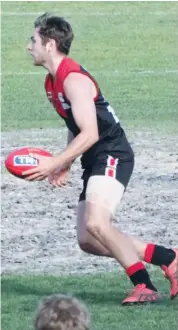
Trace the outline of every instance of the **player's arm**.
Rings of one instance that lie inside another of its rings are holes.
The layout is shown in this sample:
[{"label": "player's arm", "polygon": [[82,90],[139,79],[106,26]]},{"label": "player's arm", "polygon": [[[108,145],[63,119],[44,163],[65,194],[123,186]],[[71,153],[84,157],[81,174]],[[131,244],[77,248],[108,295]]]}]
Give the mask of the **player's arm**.
[{"label": "player's arm", "polygon": [[70,142],[71,143],[74,138],[74,137],[73,133],[69,130],[68,129],[67,140],[67,146]]},{"label": "player's arm", "polygon": [[99,137],[98,130],[95,104],[93,98],[92,88],[92,84],[91,80],[87,77],[81,74],[77,73],[71,73],[65,80],[64,84],[64,88],[65,94],[69,101],[70,101],[73,115],[76,125],[80,128],[80,133],[70,142],[68,146],[60,155],[56,156],[56,161],[63,164],[71,162],[90,148],[94,144],[98,141]]},{"label": "player's arm", "polygon": [[24,172],[23,175],[28,175],[27,180],[43,180],[52,173],[59,167],[64,167],[65,165],[70,163],[87,150],[99,140],[98,127],[97,122],[95,102],[93,101],[92,84],[91,80],[87,77],[83,75],[76,73],[71,73],[66,79],[64,83],[64,88],[66,97],[68,98],[71,104],[72,111],[74,119],[80,131],[80,133],[69,143],[67,147],[63,152],[56,156],[52,157],[44,157],[37,155],[32,154],[31,156],[39,160],[39,165],[34,169],[29,170]]},{"label": "player's arm", "polygon": [[[60,173],[61,170],[67,170],[69,171],[72,165],[72,163],[76,160],[73,160],[73,161],[62,165],[61,167],[59,164],[59,166],[54,173],[54,174],[59,173]],[[67,146],[73,141],[74,137],[73,133],[68,129],[67,136]]]},{"label": "player's arm", "polygon": [[[74,137],[73,133],[68,129],[67,138],[67,146],[73,141]],[[73,161],[66,164],[62,166],[62,168],[70,170],[71,167],[73,162],[76,160],[74,159]]]}]

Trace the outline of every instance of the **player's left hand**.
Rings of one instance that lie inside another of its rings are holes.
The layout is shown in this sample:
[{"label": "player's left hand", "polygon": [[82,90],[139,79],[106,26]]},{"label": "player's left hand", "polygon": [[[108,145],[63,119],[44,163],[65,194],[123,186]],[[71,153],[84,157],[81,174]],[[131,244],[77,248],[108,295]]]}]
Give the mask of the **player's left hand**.
[{"label": "player's left hand", "polygon": [[39,165],[33,169],[28,170],[23,172],[22,175],[27,176],[25,179],[25,180],[32,181],[40,181],[46,179],[50,174],[54,172],[59,165],[60,164],[56,164],[56,159],[55,157],[51,157],[39,155],[38,154],[30,153],[29,155],[39,161]]}]

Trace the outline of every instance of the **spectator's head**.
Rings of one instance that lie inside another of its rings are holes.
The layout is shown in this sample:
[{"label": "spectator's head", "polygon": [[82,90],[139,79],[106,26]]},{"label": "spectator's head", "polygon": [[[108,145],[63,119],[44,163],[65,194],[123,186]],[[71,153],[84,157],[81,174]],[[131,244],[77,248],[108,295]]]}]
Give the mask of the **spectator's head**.
[{"label": "spectator's head", "polygon": [[35,319],[35,330],[89,330],[89,314],[85,306],[81,303],[75,298],[68,296],[57,294],[56,295],[52,295],[45,298],[41,301],[38,307]]}]

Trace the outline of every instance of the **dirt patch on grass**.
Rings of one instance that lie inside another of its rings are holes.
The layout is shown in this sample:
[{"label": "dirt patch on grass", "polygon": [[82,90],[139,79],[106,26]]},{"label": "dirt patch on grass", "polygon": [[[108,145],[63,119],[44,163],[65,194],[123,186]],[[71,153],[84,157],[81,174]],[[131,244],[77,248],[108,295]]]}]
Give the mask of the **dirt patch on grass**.
[{"label": "dirt patch on grass", "polygon": [[[76,240],[76,208],[82,185],[80,178],[82,173],[79,160],[75,162],[72,168],[68,187],[61,189],[53,188],[45,181],[37,183],[28,183],[23,180],[14,177],[4,170],[4,158],[11,150],[24,146],[31,146],[42,147],[56,154],[65,147],[66,139],[65,130],[47,129],[43,130],[26,130],[15,132],[2,133],[2,176],[1,180],[2,198],[2,235],[1,239],[2,259],[2,273],[50,273],[54,274],[77,273],[89,273],[95,271],[109,271],[119,266],[111,258],[103,258],[87,255],[79,249]],[[178,136],[158,136],[150,132],[129,130],[127,134],[135,152],[136,163],[133,175],[120,207],[117,212],[115,220],[115,225],[125,232],[135,235],[148,241],[153,241],[170,246],[178,245]]]}]

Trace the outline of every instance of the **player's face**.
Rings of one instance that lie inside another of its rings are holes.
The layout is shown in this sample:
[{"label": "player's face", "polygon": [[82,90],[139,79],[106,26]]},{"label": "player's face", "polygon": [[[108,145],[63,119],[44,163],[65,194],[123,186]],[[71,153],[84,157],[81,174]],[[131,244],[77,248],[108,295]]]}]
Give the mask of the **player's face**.
[{"label": "player's face", "polygon": [[38,29],[35,29],[33,34],[31,38],[29,44],[28,42],[27,48],[29,52],[33,59],[33,64],[37,66],[44,65],[42,64],[46,62],[47,55],[46,46],[42,44],[42,40],[38,32]]}]

